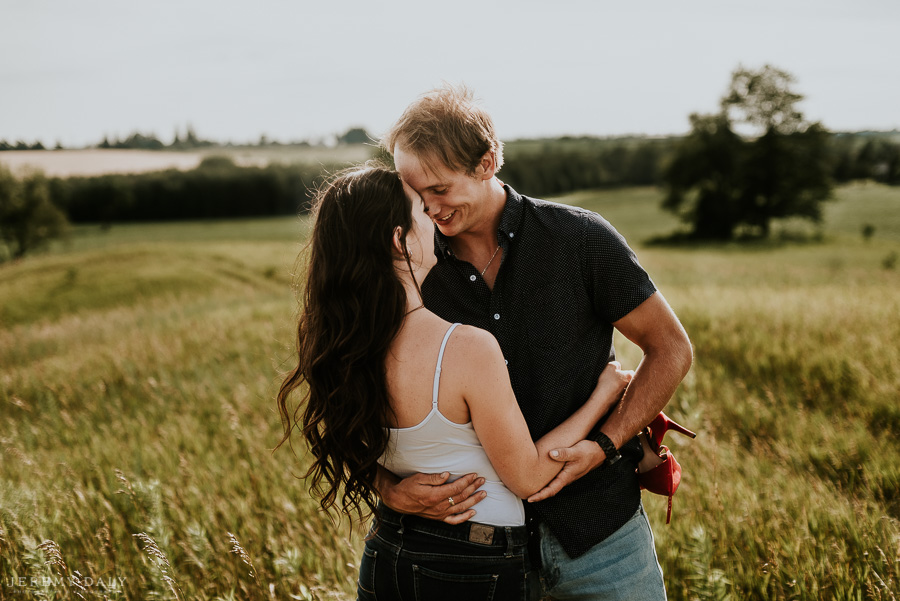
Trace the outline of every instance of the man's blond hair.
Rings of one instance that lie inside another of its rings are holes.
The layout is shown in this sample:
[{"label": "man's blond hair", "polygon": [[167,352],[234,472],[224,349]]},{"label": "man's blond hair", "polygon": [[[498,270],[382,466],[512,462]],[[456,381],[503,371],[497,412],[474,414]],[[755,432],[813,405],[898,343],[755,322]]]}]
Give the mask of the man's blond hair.
[{"label": "man's blond hair", "polygon": [[475,103],[472,92],[463,85],[455,86],[445,85],[422,95],[406,109],[399,119],[383,137],[381,144],[392,156],[398,144],[404,151],[414,154],[427,168],[435,168],[434,162],[438,161],[448,168],[472,175],[485,153],[493,152],[496,171],[503,165],[503,144],[497,137],[492,120],[486,111]]}]

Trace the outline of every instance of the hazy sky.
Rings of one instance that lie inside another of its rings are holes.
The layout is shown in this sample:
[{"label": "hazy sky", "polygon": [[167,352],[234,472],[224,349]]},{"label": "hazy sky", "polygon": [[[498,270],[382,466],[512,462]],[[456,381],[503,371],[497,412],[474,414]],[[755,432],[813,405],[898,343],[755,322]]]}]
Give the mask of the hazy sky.
[{"label": "hazy sky", "polygon": [[900,129],[900,3],[896,0],[646,0],[630,3],[599,0],[402,1],[209,0],[0,0],[0,139],[81,145],[139,130],[169,140],[190,122],[202,138],[254,142],[262,133],[282,141],[326,136],[360,124],[376,135],[384,131],[415,96],[445,81],[468,84],[491,112],[503,139],[568,134],[684,133],[690,112],[713,112],[737,64],[755,68],[769,63],[795,74],[806,115],[834,130]]}]

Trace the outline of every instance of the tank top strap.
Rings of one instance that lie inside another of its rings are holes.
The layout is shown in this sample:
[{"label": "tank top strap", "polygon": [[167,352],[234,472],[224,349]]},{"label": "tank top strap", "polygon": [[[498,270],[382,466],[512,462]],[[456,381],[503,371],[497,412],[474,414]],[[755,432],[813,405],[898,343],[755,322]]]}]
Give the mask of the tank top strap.
[{"label": "tank top strap", "polygon": [[433,388],[433,408],[436,408],[438,403],[438,395],[440,379],[442,361],[445,349],[450,336],[454,329],[461,324],[459,323],[455,323],[450,326],[445,335],[441,344],[436,367],[435,372]]}]

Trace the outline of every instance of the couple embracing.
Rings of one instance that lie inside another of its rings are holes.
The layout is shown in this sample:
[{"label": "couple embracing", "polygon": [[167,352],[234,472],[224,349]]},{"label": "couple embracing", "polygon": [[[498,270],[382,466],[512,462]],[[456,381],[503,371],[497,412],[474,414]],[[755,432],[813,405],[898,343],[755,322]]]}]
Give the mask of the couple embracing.
[{"label": "couple embracing", "polygon": [[[288,437],[295,426],[301,429],[313,459],[308,476],[324,507],[375,515],[361,561],[357,595],[360,600],[653,599],[666,598],[649,524],[641,506],[639,472],[656,467],[658,442],[669,423],[660,413],[691,365],[691,345],[681,324],[621,236],[597,213],[522,196],[497,178],[504,157],[491,120],[465,89],[447,87],[425,94],[409,106],[382,142],[394,159],[396,171],[368,164],[339,174],[318,194],[298,334],[298,367],[285,379],[277,399]],[[620,369],[612,344],[615,328],[641,348],[644,357],[635,372]],[[301,404],[291,411],[288,397],[303,384],[306,388]],[[637,437],[651,421],[658,425],[648,440]]]}]

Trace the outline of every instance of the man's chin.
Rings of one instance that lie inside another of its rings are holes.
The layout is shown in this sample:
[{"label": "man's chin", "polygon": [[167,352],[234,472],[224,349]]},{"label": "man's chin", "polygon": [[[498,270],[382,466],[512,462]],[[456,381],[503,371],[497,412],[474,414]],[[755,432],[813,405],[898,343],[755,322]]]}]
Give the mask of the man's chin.
[{"label": "man's chin", "polygon": [[443,236],[451,237],[458,233],[458,232],[454,226],[452,218],[446,225],[442,224],[436,224],[438,229]]}]

